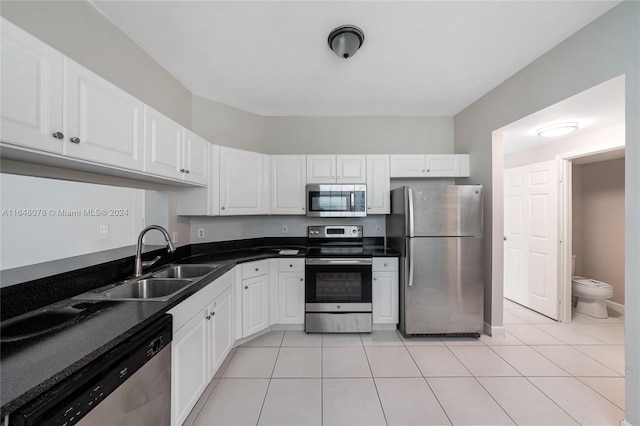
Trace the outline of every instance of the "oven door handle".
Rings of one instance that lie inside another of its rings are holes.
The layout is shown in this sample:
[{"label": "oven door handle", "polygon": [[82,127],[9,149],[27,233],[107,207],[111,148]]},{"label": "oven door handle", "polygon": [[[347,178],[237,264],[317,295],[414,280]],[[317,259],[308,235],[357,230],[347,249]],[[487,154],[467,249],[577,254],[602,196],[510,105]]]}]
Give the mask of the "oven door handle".
[{"label": "oven door handle", "polygon": [[317,266],[326,265],[372,265],[372,258],[307,258],[305,261],[305,265],[311,265],[309,266],[319,265]]}]

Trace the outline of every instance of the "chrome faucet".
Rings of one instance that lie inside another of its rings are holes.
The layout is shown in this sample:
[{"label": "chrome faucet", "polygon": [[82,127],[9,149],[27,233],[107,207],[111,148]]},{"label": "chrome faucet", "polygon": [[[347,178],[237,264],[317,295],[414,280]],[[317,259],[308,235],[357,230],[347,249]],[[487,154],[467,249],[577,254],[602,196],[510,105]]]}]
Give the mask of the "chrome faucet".
[{"label": "chrome faucet", "polygon": [[173,253],[176,249],[171,240],[169,234],[166,229],[158,225],[150,225],[142,230],[138,238],[136,251],[135,264],[135,277],[139,277],[142,275],[142,271],[143,267],[151,266],[159,260],[162,256],[158,256],[154,259],[149,261],[142,261],[141,255],[144,235],[150,230],[155,229],[161,232],[167,242],[168,252]]}]

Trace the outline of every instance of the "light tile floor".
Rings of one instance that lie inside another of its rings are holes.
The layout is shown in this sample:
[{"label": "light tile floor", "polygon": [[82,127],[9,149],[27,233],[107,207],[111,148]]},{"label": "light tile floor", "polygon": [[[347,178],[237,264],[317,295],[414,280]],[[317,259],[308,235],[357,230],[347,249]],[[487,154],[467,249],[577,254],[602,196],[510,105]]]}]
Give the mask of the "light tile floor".
[{"label": "light tile floor", "polygon": [[612,316],[607,320],[598,320],[576,313],[571,324],[558,323],[505,299],[505,338],[494,338],[484,335],[479,339],[441,338],[405,339],[395,332],[381,331],[370,334],[307,334],[301,331],[272,331],[248,342],[233,351],[188,418],[184,425],[451,425],[618,425],[624,417],[624,365],[623,316]]}]

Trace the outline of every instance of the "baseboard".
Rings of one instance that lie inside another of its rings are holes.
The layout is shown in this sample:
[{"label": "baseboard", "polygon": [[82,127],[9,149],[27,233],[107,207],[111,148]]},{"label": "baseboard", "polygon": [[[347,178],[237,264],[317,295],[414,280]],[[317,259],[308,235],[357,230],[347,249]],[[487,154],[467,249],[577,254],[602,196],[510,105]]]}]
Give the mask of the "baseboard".
[{"label": "baseboard", "polygon": [[626,420],[622,420],[620,423],[620,426],[635,426],[633,425]]},{"label": "baseboard", "polygon": [[626,314],[625,313],[625,305],[620,304],[609,300],[605,300],[608,309],[616,312],[622,315]]},{"label": "baseboard", "polygon": [[393,331],[397,330],[398,325],[396,324],[373,324],[371,328],[375,331]]},{"label": "baseboard", "polygon": [[271,326],[271,330],[292,330],[297,331],[304,330],[304,325],[302,324],[275,324]]},{"label": "baseboard", "polygon": [[504,326],[492,326],[486,322],[484,322],[483,330],[485,334],[486,334],[493,337],[504,337],[506,336],[506,332]]}]

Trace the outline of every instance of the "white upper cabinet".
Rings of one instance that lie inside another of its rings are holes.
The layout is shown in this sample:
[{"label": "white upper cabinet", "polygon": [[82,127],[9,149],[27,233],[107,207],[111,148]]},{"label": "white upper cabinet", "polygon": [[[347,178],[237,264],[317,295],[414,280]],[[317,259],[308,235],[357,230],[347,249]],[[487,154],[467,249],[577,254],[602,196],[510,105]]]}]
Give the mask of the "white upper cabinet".
[{"label": "white upper cabinet", "polygon": [[468,154],[444,154],[426,155],[422,154],[414,155],[396,155],[392,154],[390,157],[390,174],[391,178],[407,177],[469,177],[469,158]]},{"label": "white upper cabinet", "polygon": [[183,158],[183,162],[182,166],[183,172],[183,180],[197,184],[206,185],[208,176],[208,156],[211,145],[208,141],[186,129],[183,129],[184,133]]},{"label": "white upper cabinet", "polygon": [[0,52],[1,79],[0,132],[2,141],[35,149],[61,154],[64,135],[63,134],[62,96],[63,92],[62,63],[63,55],[34,37],[20,29],[7,20],[1,19]]},{"label": "white upper cabinet", "polygon": [[132,170],[143,171],[143,103],[127,93],[73,61],[65,57],[63,62],[64,66],[64,100],[65,142],[63,146],[63,155]]},{"label": "white upper cabinet", "polygon": [[366,183],[366,155],[307,155],[307,184],[330,183]]},{"label": "white upper cabinet", "polygon": [[269,157],[263,154],[226,147],[220,147],[220,215],[255,215],[268,213],[269,163]]},{"label": "white upper cabinet", "polygon": [[367,171],[367,214],[390,214],[390,180],[389,155],[366,155],[367,163],[366,169]]},{"label": "white upper cabinet", "polygon": [[147,105],[144,106],[145,138],[144,171],[175,179],[180,179],[183,173],[181,172],[183,161],[183,127]]},{"label": "white upper cabinet", "polygon": [[270,213],[276,215],[305,215],[306,211],[305,203],[306,171],[306,156],[302,155],[271,155],[271,171],[270,192],[271,196],[270,209]]},{"label": "white upper cabinet", "polygon": [[184,188],[177,192],[178,200],[176,207],[176,212],[178,215],[195,216],[216,216],[220,214],[220,174],[219,170],[220,160],[220,146],[208,143],[207,152],[204,158],[206,162],[207,174],[206,187],[200,188]]}]

